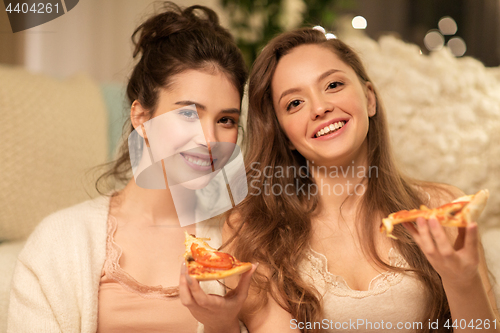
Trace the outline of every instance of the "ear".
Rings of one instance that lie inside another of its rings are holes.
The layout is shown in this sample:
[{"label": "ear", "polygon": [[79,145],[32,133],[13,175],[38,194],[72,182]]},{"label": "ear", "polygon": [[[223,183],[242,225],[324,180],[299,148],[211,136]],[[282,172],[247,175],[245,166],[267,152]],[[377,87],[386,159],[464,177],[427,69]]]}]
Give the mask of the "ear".
[{"label": "ear", "polygon": [[143,137],[142,124],[147,121],[150,119],[150,113],[142,106],[138,100],[135,100],[132,104],[131,108],[130,117],[132,125],[140,136]]},{"label": "ear", "polygon": [[365,92],[367,99],[367,104],[368,116],[371,117],[375,115],[376,114],[377,102],[373,85],[371,82],[366,82],[365,85]]}]

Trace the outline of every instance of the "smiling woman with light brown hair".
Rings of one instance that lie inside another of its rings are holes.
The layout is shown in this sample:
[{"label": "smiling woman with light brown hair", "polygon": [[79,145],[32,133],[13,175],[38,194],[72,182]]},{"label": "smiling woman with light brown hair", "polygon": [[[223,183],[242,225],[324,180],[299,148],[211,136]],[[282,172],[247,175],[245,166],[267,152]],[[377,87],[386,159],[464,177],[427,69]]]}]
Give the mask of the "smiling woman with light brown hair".
[{"label": "smiling woman with light brown hair", "polygon": [[410,332],[451,332],[454,320],[479,323],[481,328],[499,332],[500,326],[495,326],[498,312],[475,222],[466,228],[443,228],[434,220],[417,219],[416,224],[397,225],[393,233],[398,240],[390,239],[379,232],[380,220],[395,211],[417,208],[422,204],[435,208],[464,194],[454,186],[418,181],[405,176],[397,168],[390,148],[386,117],[379,95],[355,52],[339,39],[327,39],[321,31],[305,28],[280,35],[267,44],[253,65],[249,86],[249,105],[246,150],[249,196],[230,215],[224,236],[233,254],[244,261],[258,261],[260,265],[240,316],[252,333],[260,332],[381,331],[393,329]]}]

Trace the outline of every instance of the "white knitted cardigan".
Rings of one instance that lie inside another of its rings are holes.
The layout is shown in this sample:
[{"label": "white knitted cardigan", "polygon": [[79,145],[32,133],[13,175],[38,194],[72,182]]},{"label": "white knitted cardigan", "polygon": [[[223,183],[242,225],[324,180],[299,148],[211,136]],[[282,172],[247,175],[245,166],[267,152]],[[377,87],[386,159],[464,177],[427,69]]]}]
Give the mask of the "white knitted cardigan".
[{"label": "white knitted cardigan", "polygon": [[[44,219],[30,236],[18,258],[12,282],[8,319],[8,333],[52,333],[59,332],[70,333],[74,332],[95,333],[97,329],[98,294],[102,268],[106,257],[106,239],[109,197],[100,197],[57,212]],[[204,291],[215,294],[222,294],[222,287],[217,283],[203,285]],[[212,226],[196,226],[205,237],[213,229],[215,236],[220,232]],[[199,324],[198,332],[203,332],[203,325]],[[246,332],[241,323],[242,332]]]}]

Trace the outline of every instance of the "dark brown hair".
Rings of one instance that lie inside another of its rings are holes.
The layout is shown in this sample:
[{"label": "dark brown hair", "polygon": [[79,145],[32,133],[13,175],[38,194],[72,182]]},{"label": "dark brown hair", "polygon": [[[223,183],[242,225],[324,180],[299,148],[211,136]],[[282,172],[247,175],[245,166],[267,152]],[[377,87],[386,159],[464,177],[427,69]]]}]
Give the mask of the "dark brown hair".
[{"label": "dark brown hair", "polygon": [[[321,300],[316,290],[301,279],[299,265],[304,258],[311,238],[311,217],[319,206],[319,197],[293,190],[293,195],[249,195],[229,216],[237,241],[231,243],[231,249],[240,260],[260,262],[266,274],[255,274],[252,288],[263,295],[262,300],[258,307],[265,304],[268,292],[278,304],[300,322],[317,322],[322,320]],[[247,132],[245,143],[248,183],[265,184],[265,167],[282,167],[285,171],[291,165],[297,170],[305,170],[306,160],[296,151],[292,151],[277,119],[273,105],[271,86],[272,79],[279,60],[297,46],[311,44],[329,49],[354,70],[361,83],[371,82],[357,54],[343,42],[337,39],[327,40],[322,32],[306,28],[282,34],[273,39],[263,50],[254,63],[249,82],[249,106]],[[388,266],[376,253],[374,234],[380,223],[375,217],[382,217],[399,210],[419,207],[427,197],[421,194],[432,190],[434,185],[415,181],[403,176],[396,166],[391,152],[385,111],[375,89],[375,95],[377,102],[375,115],[369,118],[369,127],[367,138],[368,153],[367,157],[368,165],[378,167],[378,176],[367,179],[367,187],[357,214],[358,229],[364,254],[386,269],[401,272],[406,269]],[[399,239],[392,245],[397,248],[423,283],[432,296],[426,307],[426,318],[443,320],[450,317],[446,296],[439,276],[403,227],[398,224],[393,234]],[[283,177],[267,179],[268,187],[278,184],[283,188],[290,186],[306,188],[315,182],[308,171],[299,176],[289,173],[282,173]],[[250,185],[250,192],[257,188]],[[305,332],[317,332],[305,328]],[[424,326],[423,332],[430,331]]]},{"label": "dark brown hair", "polygon": [[[242,98],[247,77],[247,70],[242,55],[230,33],[220,25],[217,14],[212,10],[206,7],[197,5],[183,9],[171,2],[164,2],[162,11],[148,19],[135,30],[132,36],[132,40],[135,46],[133,54],[134,58],[140,57],[131,74],[126,91],[130,106],[137,99],[145,109],[149,111],[152,117],[156,107],[160,88],[168,88],[173,76],[189,69],[216,71],[220,71],[226,75],[234,85]],[[96,189],[102,194],[101,182],[110,179],[123,183],[129,180],[131,168],[127,140],[123,140],[116,161],[111,162],[111,169],[99,177],[96,183]],[[124,126],[124,134],[128,135],[133,129],[129,117]]]}]

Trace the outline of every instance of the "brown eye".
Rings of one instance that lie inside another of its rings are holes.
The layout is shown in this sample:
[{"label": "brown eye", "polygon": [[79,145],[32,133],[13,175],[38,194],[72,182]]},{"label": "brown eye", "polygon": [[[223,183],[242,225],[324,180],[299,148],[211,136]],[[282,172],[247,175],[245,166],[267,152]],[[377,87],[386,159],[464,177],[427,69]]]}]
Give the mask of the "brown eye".
[{"label": "brown eye", "polygon": [[338,81],[333,82],[329,83],[328,88],[329,89],[335,89],[342,85],[343,85],[343,83]]},{"label": "brown eye", "polygon": [[299,100],[294,100],[292,101],[288,104],[286,109],[287,109],[288,112],[290,109],[298,107],[302,102]]},{"label": "brown eye", "polygon": [[227,126],[231,126],[236,125],[237,122],[233,119],[229,117],[225,117],[221,118],[218,122],[223,124]]}]

